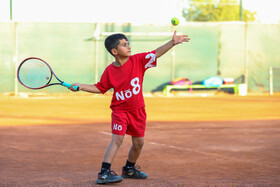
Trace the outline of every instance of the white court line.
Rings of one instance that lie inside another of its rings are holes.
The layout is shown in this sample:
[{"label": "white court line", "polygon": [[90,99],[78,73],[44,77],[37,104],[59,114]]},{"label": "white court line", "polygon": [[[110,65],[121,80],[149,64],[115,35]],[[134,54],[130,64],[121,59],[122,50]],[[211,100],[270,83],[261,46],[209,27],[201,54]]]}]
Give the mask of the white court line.
[{"label": "white court line", "polygon": [[[188,148],[181,147],[170,145],[163,144],[154,142],[151,142],[146,140],[144,141],[152,145],[159,146],[160,146],[173,149],[189,151],[190,152],[194,152],[200,154],[209,156],[217,158],[217,157],[219,158],[232,160],[240,162],[250,163],[256,165],[263,167],[268,167],[278,169],[280,169],[280,167],[276,166],[261,164],[259,164],[255,162],[248,160],[240,159],[232,157],[224,156],[222,156],[218,154],[213,153],[209,153],[202,151],[200,151]],[[106,135],[112,135],[112,133],[105,132],[103,131],[99,131],[99,133]]]},{"label": "white court line", "polygon": [[194,152],[205,155],[209,156],[213,156],[222,158],[227,159],[231,158],[232,157],[227,157],[223,156],[213,153],[209,153],[201,151],[194,150],[189,148],[185,148],[171,145],[168,146],[168,145],[158,143],[154,142],[149,142],[149,141],[147,142],[153,145],[156,145],[163,146],[168,148],[180,150],[184,150],[192,152]]},{"label": "white court line", "polygon": [[182,150],[198,153],[200,154],[209,156],[217,158],[217,157],[219,158],[233,160],[235,161],[249,163],[263,167],[265,167],[263,166],[273,168],[277,169],[280,169],[278,166],[268,165],[263,164],[259,164],[253,161],[249,160],[240,159],[232,157],[224,156],[222,156],[218,154],[213,153],[209,153],[192,149],[188,148],[186,148],[170,145],[169,146],[164,144],[160,144],[160,143],[145,141],[148,142],[150,144],[158,146],[161,146],[173,149]]},{"label": "white court line", "polygon": [[110,133],[102,131],[99,131],[99,133],[106,135],[110,135],[111,137],[112,133]]}]

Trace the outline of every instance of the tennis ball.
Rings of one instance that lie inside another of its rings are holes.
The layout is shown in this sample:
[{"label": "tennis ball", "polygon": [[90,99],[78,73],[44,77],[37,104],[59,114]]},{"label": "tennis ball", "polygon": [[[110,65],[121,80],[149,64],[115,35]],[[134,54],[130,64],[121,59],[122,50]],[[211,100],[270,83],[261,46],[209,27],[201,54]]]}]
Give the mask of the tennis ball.
[{"label": "tennis ball", "polygon": [[171,23],[175,26],[177,26],[179,23],[179,19],[175,17],[171,19]]}]

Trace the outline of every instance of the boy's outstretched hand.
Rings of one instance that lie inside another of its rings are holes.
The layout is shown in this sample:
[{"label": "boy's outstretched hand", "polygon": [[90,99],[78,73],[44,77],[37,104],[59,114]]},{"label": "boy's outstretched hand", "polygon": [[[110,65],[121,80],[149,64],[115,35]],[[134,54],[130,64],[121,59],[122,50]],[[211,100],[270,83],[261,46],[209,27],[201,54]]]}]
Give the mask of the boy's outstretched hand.
[{"label": "boy's outstretched hand", "polygon": [[173,47],[178,44],[180,44],[184,42],[189,42],[190,38],[188,38],[188,35],[177,35],[177,33],[175,29],[172,39],[173,40],[171,40],[165,44],[161,46],[156,49],[156,58],[159,58],[160,57]]},{"label": "boy's outstretched hand", "polygon": [[177,35],[177,31],[175,29],[173,36],[172,41],[173,39],[173,44],[175,45],[180,44],[184,42],[189,42],[190,38],[188,38],[188,35]]}]

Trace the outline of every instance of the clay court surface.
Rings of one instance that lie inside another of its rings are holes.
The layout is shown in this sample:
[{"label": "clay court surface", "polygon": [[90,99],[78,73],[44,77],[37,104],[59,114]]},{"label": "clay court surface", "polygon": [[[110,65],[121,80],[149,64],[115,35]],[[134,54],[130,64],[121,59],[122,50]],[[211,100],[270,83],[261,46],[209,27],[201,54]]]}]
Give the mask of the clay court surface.
[{"label": "clay court surface", "polygon": [[[111,186],[231,186],[279,186],[280,182],[280,96],[244,96],[220,95],[213,97],[149,97],[145,98],[148,118],[144,149],[137,164],[150,176],[147,180],[126,180]],[[98,96],[69,94],[61,96],[48,95],[50,96],[25,98],[0,95],[0,186],[82,186],[96,186],[95,181],[102,162],[104,152],[111,139],[110,128],[110,96]],[[126,136],[111,168],[121,175],[121,168],[125,163],[131,142],[130,137]]]}]

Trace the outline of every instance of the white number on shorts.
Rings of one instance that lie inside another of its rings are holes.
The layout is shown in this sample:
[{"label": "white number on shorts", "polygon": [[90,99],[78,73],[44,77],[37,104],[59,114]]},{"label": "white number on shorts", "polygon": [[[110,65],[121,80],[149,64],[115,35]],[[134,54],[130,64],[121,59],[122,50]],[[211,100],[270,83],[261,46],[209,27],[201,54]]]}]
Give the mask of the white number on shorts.
[{"label": "white number on shorts", "polygon": [[121,131],[122,129],[122,125],[114,124],[113,125],[113,129],[116,130]]}]

